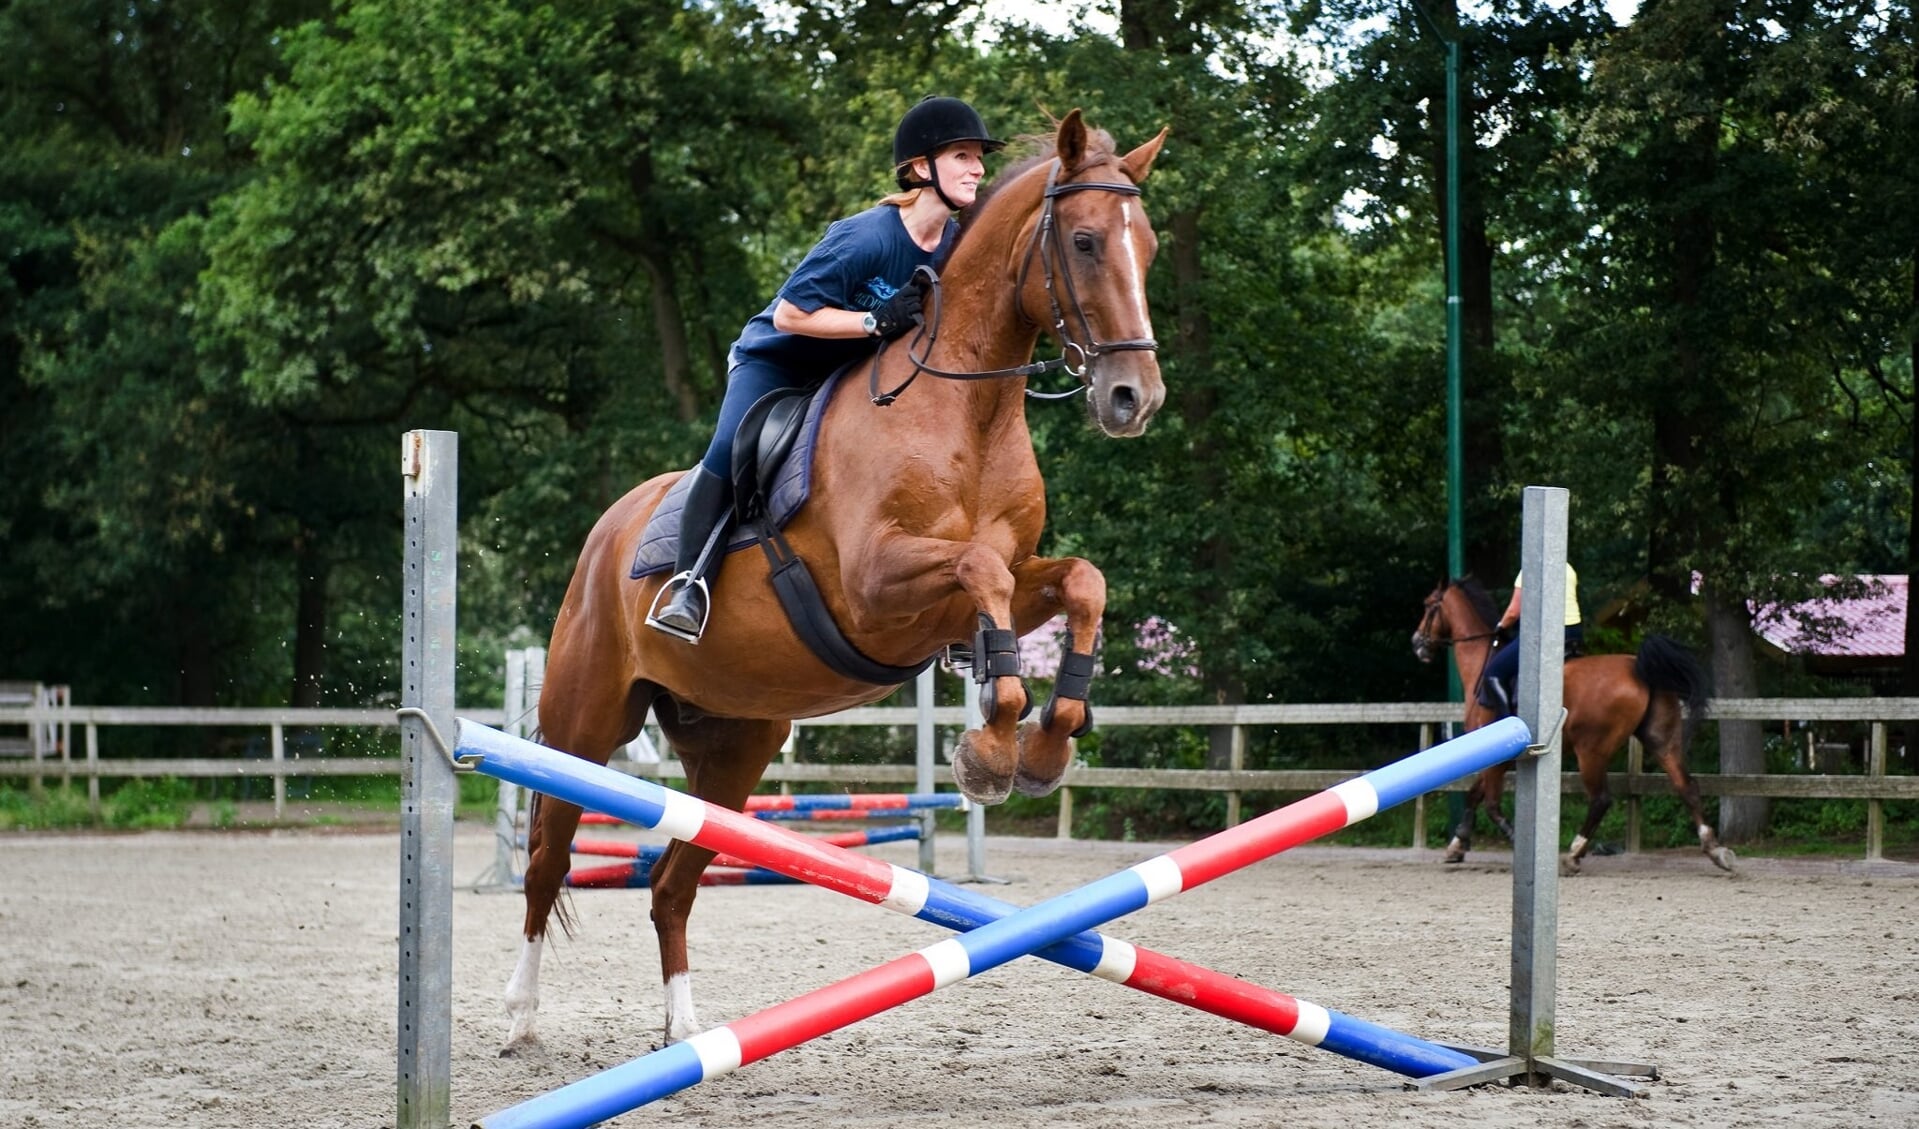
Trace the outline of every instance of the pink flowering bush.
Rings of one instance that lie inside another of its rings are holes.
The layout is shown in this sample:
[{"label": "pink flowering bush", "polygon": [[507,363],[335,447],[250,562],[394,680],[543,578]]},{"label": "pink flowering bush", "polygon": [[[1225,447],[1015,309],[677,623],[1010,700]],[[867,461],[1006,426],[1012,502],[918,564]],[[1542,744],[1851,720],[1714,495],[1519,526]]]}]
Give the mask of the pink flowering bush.
[{"label": "pink flowering bush", "polygon": [[[1149,674],[1196,677],[1199,673],[1196,646],[1172,624],[1154,615],[1136,625],[1134,643],[1138,653],[1136,669]],[[1065,643],[1066,619],[1062,614],[1047,622],[1020,640],[1021,669],[1025,676],[1050,679],[1056,676]]]}]

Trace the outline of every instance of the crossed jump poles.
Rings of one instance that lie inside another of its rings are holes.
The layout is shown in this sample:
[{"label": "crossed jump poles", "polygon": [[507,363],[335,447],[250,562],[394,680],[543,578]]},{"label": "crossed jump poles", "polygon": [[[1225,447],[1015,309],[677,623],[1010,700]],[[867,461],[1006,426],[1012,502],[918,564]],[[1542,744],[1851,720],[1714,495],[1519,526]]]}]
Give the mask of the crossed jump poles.
[{"label": "crossed jump poles", "polygon": [[765,868],[964,933],[953,938],[484,1118],[482,1129],[559,1129],[592,1125],[1029,954],[1413,1077],[1436,1075],[1477,1065],[1477,1058],[1089,931],[1094,927],[1336,830],[1524,751],[1530,739],[1523,722],[1510,718],[1024,910],[897,866],[821,843],[642,780],[461,719],[454,756],[465,767],[704,847],[754,861]]},{"label": "crossed jump poles", "polygon": [[[1499,722],[1024,910],[849,851],[452,716],[453,608],[457,437],[447,432],[408,432],[401,464],[407,481],[406,645],[403,650],[399,1129],[446,1126],[450,1110],[451,1004],[451,818],[459,771],[479,771],[871,903],[960,930],[960,935],[484,1118],[479,1129],[589,1126],[1029,954],[1413,1077],[1423,1089],[1519,1078],[1540,1086],[1556,1077],[1609,1094],[1639,1096],[1645,1092],[1620,1076],[1657,1077],[1654,1068],[1631,1063],[1574,1061],[1552,1056],[1557,877],[1559,672],[1557,651],[1545,638],[1562,603],[1566,492],[1534,487],[1526,490],[1522,659],[1521,717]],[[1441,1046],[1092,932],[1102,924],[1343,827],[1496,763],[1517,757],[1520,794],[1515,847],[1512,1044],[1508,1052]],[[1554,719],[1542,743],[1531,742],[1541,715]],[[458,727],[451,748],[441,733]]]}]

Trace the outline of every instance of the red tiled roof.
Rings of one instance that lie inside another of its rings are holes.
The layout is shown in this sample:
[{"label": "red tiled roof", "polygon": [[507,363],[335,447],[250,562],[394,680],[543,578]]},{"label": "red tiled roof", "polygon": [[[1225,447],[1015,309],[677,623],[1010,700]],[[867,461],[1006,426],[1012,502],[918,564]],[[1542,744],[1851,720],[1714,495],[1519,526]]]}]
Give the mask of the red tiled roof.
[{"label": "red tiled roof", "polygon": [[[1887,574],[1857,576],[1867,587],[1866,595],[1853,599],[1820,598],[1790,605],[1756,609],[1755,629],[1766,642],[1788,653],[1832,657],[1865,658],[1901,658],[1904,653],[1904,628],[1907,604],[1908,576]],[[1821,582],[1831,587],[1840,578],[1826,575]]]}]

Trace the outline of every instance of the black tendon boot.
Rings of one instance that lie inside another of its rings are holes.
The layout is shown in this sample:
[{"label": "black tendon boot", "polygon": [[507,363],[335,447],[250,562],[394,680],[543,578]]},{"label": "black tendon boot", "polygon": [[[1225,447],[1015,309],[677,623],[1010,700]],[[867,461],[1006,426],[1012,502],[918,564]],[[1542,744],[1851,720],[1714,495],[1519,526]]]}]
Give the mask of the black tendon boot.
[{"label": "black tendon boot", "polygon": [[704,632],[710,608],[709,582],[724,555],[714,543],[723,535],[730,497],[730,485],[726,479],[707,470],[704,466],[697,466],[689,473],[692,477],[682,509],[674,575],[664,584],[647,619],[648,626],[695,644]]}]

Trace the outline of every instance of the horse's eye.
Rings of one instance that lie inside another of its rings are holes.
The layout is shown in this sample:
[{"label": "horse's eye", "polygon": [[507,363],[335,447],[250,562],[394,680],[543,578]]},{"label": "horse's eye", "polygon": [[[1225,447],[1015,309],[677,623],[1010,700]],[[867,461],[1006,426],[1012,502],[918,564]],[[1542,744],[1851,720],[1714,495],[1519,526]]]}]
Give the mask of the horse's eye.
[{"label": "horse's eye", "polygon": [[1082,232],[1074,234],[1074,243],[1077,249],[1082,252],[1091,253],[1094,246],[1094,241],[1091,235]]}]

